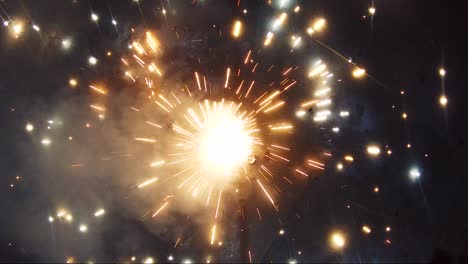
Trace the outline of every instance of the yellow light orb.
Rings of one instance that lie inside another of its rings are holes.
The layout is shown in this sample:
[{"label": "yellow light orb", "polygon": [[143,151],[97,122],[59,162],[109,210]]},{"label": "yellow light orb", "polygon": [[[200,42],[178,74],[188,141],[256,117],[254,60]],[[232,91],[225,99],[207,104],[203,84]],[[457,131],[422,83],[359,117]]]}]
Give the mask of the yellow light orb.
[{"label": "yellow light orb", "polygon": [[367,148],[367,153],[372,156],[377,156],[379,155],[381,151],[380,152],[380,147],[376,145],[369,145]]},{"label": "yellow light orb", "polygon": [[243,25],[241,21],[240,20],[236,20],[233,25],[232,31],[231,33],[234,38],[239,38],[241,36],[243,29]]},{"label": "yellow light orb", "polygon": [[69,85],[72,87],[76,87],[78,82],[77,81],[76,79],[72,78],[69,80]]},{"label": "yellow light orb", "polygon": [[443,77],[446,75],[446,72],[444,68],[440,68],[439,70],[439,74],[442,78]]},{"label": "yellow light orb", "polygon": [[338,250],[344,248],[344,247],[346,243],[346,239],[343,233],[339,232],[340,231],[336,231],[332,233],[330,237],[330,246],[334,249]]},{"label": "yellow light orb", "polygon": [[441,95],[439,99],[439,102],[442,107],[445,107],[447,105],[448,101],[447,97],[445,95]]},{"label": "yellow light orb", "polygon": [[26,124],[25,128],[27,132],[32,132],[34,130],[34,126],[30,123]]},{"label": "yellow light orb", "polygon": [[369,226],[365,225],[362,227],[362,231],[366,234],[370,234],[372,230],[371,229]]},{"label": "yellow light orb", "polygon": [[365,76],[366,72],[365,70],[357,67],[353,70],[352,74],[354,78],[359,79]]},{"label": "yellow light orb", "polygon": [[323,18],[319,18],[314,21],[312,26],[313,30],[318,31],[319,31],[323,30],[326,24],[326,20]]}]

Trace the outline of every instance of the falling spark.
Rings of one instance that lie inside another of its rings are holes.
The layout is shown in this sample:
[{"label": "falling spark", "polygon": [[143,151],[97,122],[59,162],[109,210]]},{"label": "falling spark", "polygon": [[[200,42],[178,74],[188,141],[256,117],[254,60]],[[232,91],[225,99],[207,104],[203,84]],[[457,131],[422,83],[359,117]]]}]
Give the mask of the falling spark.
[{"label": "falling spark", "polygon": [[274,33],[270,32],[268,32],[266,38],[264,42],[264,46],[269,46],[271,43],[273,39],[274,35]]},{"label": "falling spark", "polygon": [[72,87],[76,87],[77,85],[77,80],[73,78],[69,79],[69,85]]},{"label": "falling spark", "polygon": [[153,183],[158,180],[157,176],[156,178],[153,178],[146,181],[138,185],[137,188],[142,188]]},{"label": "falling spark", "polygon": [[365,225],[362,227],[362,231],[367,234],[370,234],[371,232],[371,228]]},{"label": "falling spark", "polygon": [[274,131],[287,130],[291,129],[294,127],[291,125],[283,125],[279,126],[271,127],[269,128]]},{"label": "falling spark", "polygon": [[228,86],[229,79],[230,75],[230,68],[227,68],[226,77],[225,85],[224,88],[227,88]]},{"label": "falling spark", "polygon": [[323,18],[319,18],[317,19],[313,22],[312,29],[313,27],[314,31],[318,32],[324,29],[324,28],[326,24],[326,20]]},{"label": "falling spark", "polygon": [[336,231],[332,233],[330,237],[330,244],[332,248],[337,249],[341,249],[345,246],[346,242],[344,235],[340,232],[338,231]]},{"label": "falling spark", "polygon": [[211,236],[211,240],[210,244],[213,245],[215,237],[216,231],[216,225],[217,224],[213,225],[213,227],[211,231],[212,235]]},{"label": "falling spark", "polygon": [[88,58],[88,63],[93,66],[97,64],[97,59],[95,57],[91,56]]},{"label": "falling spark", "polygon": [[440,68],[439,70],[439,74],[441,77],[445,77],[446,73],[446,70],[444,68]]},{"label": "falling spark", "polygon": [[152,216],[153,218],[165,208],[168,204],[168,202],[166,202],[163,206],[156,211]]},{"label": "falling spark", "polygon": [[143,138],[135,138],[135,140],[143,142],[152,143],[156,143],[156,140],[155,139]]},{"label": "falling spark", "polygon": [[369,145],[367,148],[367,153],[372,156],[377,156],[379,155],[381,151],[380,152],[380,147],[376,145]]},{"label": "falling spark", "polygon": [[242,33],[242,22],[240,20],[236,20],[233,25],[232,32],[231,32],[233,37],[236,38],[240,37],[240,36]]},{"label": "falling spark", "polygon": [[439,102],[442,107],[445,107],[447,105],[448,101],[447,97],[445,95],[441,95],[439,98]]},{"label": "falling spark", "polygon": [[32,132],[34,130],[34,126],[30,123],[27,123],[25,127],[26,131],[28,132]]},{"label": "falling spark", "polygon": [[95,217],[99,217],[104,215],[105,211],[104,209],[101,209],[97,210],[94,214]]},{"label": "falling spark", "polygon": [[352,74],[354,78],[359,79],[365,76],[366,72],[365,70],[357,67],[353,70]]},{"label": "falling spark", "polygon": [[277,208],[274,201],[273,200],[266,190],[258,178],[257,181],[260,186],[264,192],[266,196],[267,196],[271,203],[277,211]]}]

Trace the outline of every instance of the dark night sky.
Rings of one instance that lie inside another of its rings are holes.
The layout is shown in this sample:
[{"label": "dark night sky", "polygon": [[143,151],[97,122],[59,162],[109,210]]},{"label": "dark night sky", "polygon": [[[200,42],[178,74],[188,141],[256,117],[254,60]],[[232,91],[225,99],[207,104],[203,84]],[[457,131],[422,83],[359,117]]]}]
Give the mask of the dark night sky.
[{"label": "dark night sky", "polygon": [[[251,222],[248,228],[255,261],[283,262],[293,258],[301,262],[428,262],[438,248],[457,258],[468,252],[468,186],[465,145],[467,108],[462,106],[466,96],[465,60],[467,56],[463,10],[452,1],[434,0],[421,1],[375,0],[377,12],[372,22],[366,17],[370,1],[317,0],[301,2],[303,19],[292,20],[287,33],[300,32],[307,18],[317,16],[327,17],[327,28],[319,40],[364,66],[373,78],[357,81],[349,77],[349,66],[324,48],[310,41],[293,57],[284,43],[262,55],[266,61],[300,65],[317,55],[328,60],[343,81],[337,84],[336,103],[351,110],[350,121],[342,124],[342,132],[329,143],[330,133],[317,132],[317,127],[309,123],[301,124],[296,148],[320,148],[343,154],[352,152],[357,162],[343,173],[336,173],[333,162],[321,176],[304,181],[301,187],[283,194],[290,208],[279,214],[288,235],[276,236],[279,226],[274,213],[264,216],[271,218],[263,223]],[[175,211],[166,229],[182,228],[188,235],[185,247],[174,250],[172,233],[149,227],[134,216],[142,214],[128,204],[133,195],[110,175],[119,170],[87,167],[88,176],[68,175],[61,161],[72,155],[96,151],[96,156],[112,150],[108,141],[97,148],[102,134],[87,133],[83,128],[72,124],[89,118],[86,92],[71,91],[67,86],[69,76],[78,76],[84,83],[102,75],[121,74],[118,70],[95,70],[87,68],[87,57],[92,54],[102,58],[108,48],[116,53],[126,49],[130,27],[184,31],[184,38],[169,44],[168,50],[175,63],[169,76],[185,76],[176,66],[186,65],[188,74],[200,68],[214,76],[223,76],[226,64],[240,57],[262,40],[267,22],[276,11],[266,7],[265,1],[241,1],[241,8],[235,8],[235,1],[172,1],[167,20],[161,18],[160,1],[140,0],[142,13],[131,0],[119,1],[10,1],[0,0],[1,15],[26,19],[42,26],[40,36],[31,30],[18,40],[12,40],[6,27],[0,27],[0,117],[3,122],[0,139],[1,154],[0,205],[0,261],[61,261],[71,255],[83,261],[95,257],[102,261],[128,260],[128,256],[155,256],[157,260],[165,259],[168,253],[200,259],[209,253],[225,261],[238,261],[240,257],[236,245],[215,252],[205,252],[203,243],[197,241],[197,222],[186,222],[186,216]],[[57,199],[62,199],[82,211],[94,212],[96,202],[104,204],[108,213],[88,238],[81,238],[69,227],[52,229],[46,219],[59,206]],[[68,119],[54,136],[64,136],[74,131],[82,144],[70,151],[63,147],[45,152],[38,141],[23,131],[27,122],[43,123],[59,112]],[[250,11],[243,19],[249,32],[238,42],[212,37],[211,25],[228,28],[234,17],[242,17],[243,7]],[[326,245],[327,234],[336,226],[348,231],[349,246],[341,253],[331,252]],[[366,159],[363,146],[374,141],[391,147],[394,155],[376,160]],[[445,111],[437,104],[442,85],[437,71],[442,64],[447,71],[445,86],[449,103]],[[420,184],[411,183],[406,175],[410,166],[418,166],[422,172]],[[72,36],[73,48],[65,53],[59,48],[62,36]],[[371,236],[363,236],[360,229],[363,223],[370,223],[375,230]],[[101,15],[99,26],[92,24],[89,19],[91,9]],[[111,13],[118,21],[117,32],[110,23]],[[111,68],[112,62],[101,60],[99,68]],[[401,111],[408,112],[409,121],[401,121]],[[301,94],[292,94],[290,101],[300,101]],[[393,227],[390,236],[383,231],[386,225]],[[235,229],[236,221],[226,221],[225,225]],[[382,189],[377,195],[372,192],[374,184]],[[202,39],[200,45],[193,46],[192,39]],[[194,63],[196,56],[204,62],[201,66]],[[302,218],[298,221],[295,212],[301,212]],[[393,242],[389,247],[384,241],[388,238]],[[16,174],[23,178],[16,183]],[[405,149],[410,141],[412,149]]]}]

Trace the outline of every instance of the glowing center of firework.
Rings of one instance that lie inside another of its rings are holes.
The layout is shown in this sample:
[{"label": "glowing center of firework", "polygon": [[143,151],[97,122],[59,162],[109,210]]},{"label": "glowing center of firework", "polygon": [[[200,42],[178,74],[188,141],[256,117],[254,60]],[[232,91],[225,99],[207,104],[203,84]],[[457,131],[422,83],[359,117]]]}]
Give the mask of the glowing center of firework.
[{"label": "glowing center of firework", "polygon": [[212,111],[207,118],[199,134],[200,150],[200,160],[204,171],[212,178],[229,177],[233,175],[236,169],[240,168],[244,164],[248,162],[252,152],[252,146],[253,140],[251,136],[251,132],[246,128],[247,121],[236,115],[231,109],[219,108]]}]

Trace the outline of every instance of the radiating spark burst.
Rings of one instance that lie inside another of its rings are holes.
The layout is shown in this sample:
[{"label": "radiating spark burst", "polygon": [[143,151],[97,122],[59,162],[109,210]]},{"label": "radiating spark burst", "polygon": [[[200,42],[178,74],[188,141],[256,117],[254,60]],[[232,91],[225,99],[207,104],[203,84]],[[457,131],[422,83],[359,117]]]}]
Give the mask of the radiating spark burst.
[{"label": "radiating spark burst", "polygon": [[[156,86],[155,78],[167,78],[163,74],[165,66],[157,59],[164,51],[154,32],[148,31],[130,42],[128,54],[119,55],[124,74],[123,78],[131,86],[142,88],[148,100],[144,103],[155,107],[165,118],[161,120],[152,120],[154,115],[143,106],[126,108],[135,114],[144,116],[144,131],[138,128],[132,140],[150,147],[168,143],[168,147],[158,154],[158,159],[145,165],[155,171],[154,175],[146,176],[133,186],[138,189],[158,188],[161,184],[169,184],[164,187],[168,195],[162,201],[158,201],[150,214],[156,221],[167,213],[176,201],[172,192],[184,194],[203,201],[208,208],[213,210],[213,221],[210,226],[208,240],[214,246],[221,235],[220,217],[223,204],[223,192],[233,189],[232,186],[242,181],[247,181],[262,194],[275,211],[279,211],[277,187],[272,185],[271,178],[278,177],[292,185],[293,181],[284,175],[276,175],[275,171],[290,164],[297,165],[289,156],[290,147],[277,142],[284,142],[284,137],[294,133],[294,123],[278,113],[288,108],[285,94],[294,89],[298,82],[293,76],[298,66],[278,67],[282,72],[274,89],[258,84],[263,80],[256,80],[257,68],[263,68],[268,75],[273,66],[261,67],[257,61],[255,50],[250,49],[241,60],[241,66],[228,66],[220,83],[214,83],[201,71],[194,71],[191,84],[184,83],[181,90],[167,88],[163,89]],[[321,108],[315,113],[320,117],[331,116],[331,111],[325,108],[332,103],[330,98],[331,88],[323,87],[315,91],[315,98],[301,104],[301,108],[312,107]],[[107,98],[112,101],[112,89],[93,84],[88,86],[94,98]],[[313,67],[318,67],[310,76],[320,81],[330,74],[325,64],[320,61]],[[325,170],[325,163],[309,159],[305,165],[317,172]],[[231,32],[233,37],[240,37],[242,33],[242,21],[235,21]],[[276,19],[273,26],[277,31],[285,22],[288,14],[282,13]],[[98,113],[110,108],[110,106],[92,103],[89,107]],[[310,176],[307,170],[294,168],[295,176],[304,178]],[[269,32],[263,44],[267,47],[271,43],[274,33]],[[324,25],[325,21],[319,20],[315,26],[318,32]],[[97,64],[97,59],[89,56],[89,64]],[[292,45],[297,46],[301,37],[297,37]],[[164,140],[158,136],[165,132]],[[173,172],[161,174],[162,170]],[[244,72],[253,77],[244,77]],[[300,110],[302,115],[306,114],[305,110]],[[260,220],[262,214],[257,210]],[[159,131],[155,135],[153,128]]]}]

